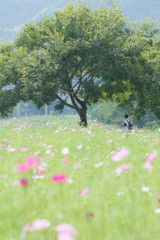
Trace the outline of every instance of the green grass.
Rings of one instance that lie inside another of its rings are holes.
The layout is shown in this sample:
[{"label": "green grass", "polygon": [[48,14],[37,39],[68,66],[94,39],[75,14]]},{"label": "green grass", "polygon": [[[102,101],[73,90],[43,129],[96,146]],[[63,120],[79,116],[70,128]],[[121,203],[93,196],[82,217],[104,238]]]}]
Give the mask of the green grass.
[{"label": "green grass", "polygon": [[[153,131],[147,130],[140,131],[135,129],[129,136],[112,126],[98,125],[94,122],[89,122],[88,128],[80,128],[77,124],[78,120],[73,117],[57,117],[50,116],[46,117],[38,117],[22,119],[18,120],[16,119],[0,121],[0,156],[2,156],[0,163],[0,233],[0,239],[5,240],[17,240],[21,239],[22,228],[28,223],[31,223],[37,219],[46,219],[51,222],[51,226],[45,230],[35,231],[31,233],[27,233],[24,239],[29,240],[52,240],[57,239],[57,234],[52,228],[63,223],[72,224],[77,230],[78,234],[75,239],[82,240],[159,240],[160,236],[160,215],[155,213],[154,210],[160,208],[158,201],[158,194],[160,191],[160,166],[159,162],[160,156],[153,162],[153,167],[152,171],[147,171],[144,167],[146,160],[145,156],[147,153],[152,154],[155,149],[159,151],[160,145],[160,133],[157,128]],[[43,179],[33,179],[32,177],[36,175],[37,170],[32,171],[25,173],[18,173],[15,169],[18,164],[24,162],[27,156],[34,156],[34,153],[40,151],[39,155],[41,162],[47,164],[46,171]],[[119,151],[123,146],[130,150],[131,154],[121,162],[113,162],[111,156],[111,151]],[[51,181],[51,176],[56,173],[65,173],[73,182],[56,185]],[[116,177],[116,169],[124,163],[132,163],[132,168],[123,172],[119,178]],[[26,178],[30,181],[28,187],[16,186],[12,184],[22,178]],[[88,188],[88,198],[78,194],[83,188]],[[65,156],[69,157],[68,165],[64,165],[62,160]],[[68,155],[63,155],[61,151],[65,147],[69,149]],[[75,169],[73,167],[77,162],[81,162],[81,168]],[[16,150],[12,152],[7,151],[8,145],[12,146]],[[151,188],[147,193],[142,191],[143,186]],[[86,213],[93,213],[94,217],[87,219]],[[102,166],[98,168],[93,167],[99,162],[103,162]],[[7,143],[4,147],[2,143],[2,139],[7,139]],[[21,152],[20,147],[27,148],[27,152]],[[46,154],[47,149],[52,149],[52,153]],[[81,149],[76,148],[81,144]],[[12,133],[13,128],[15,130],[13,135]],[[38,142],[33,141],[37,138]]]}]

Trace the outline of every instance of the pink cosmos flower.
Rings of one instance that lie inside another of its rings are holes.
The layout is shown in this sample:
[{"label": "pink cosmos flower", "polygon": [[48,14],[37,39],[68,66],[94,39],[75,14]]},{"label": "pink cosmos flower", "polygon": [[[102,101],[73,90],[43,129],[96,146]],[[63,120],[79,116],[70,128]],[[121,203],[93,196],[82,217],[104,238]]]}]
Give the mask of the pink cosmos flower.
[{"label": "pink cosmos flower", "polygon": [[16,129],[12,129],[12,136],[14,134],[15,130]]},{"label": "pink cosmos flower", "polygon": [[18,172],[25,172],[29,171],[29,168],[27,164],[19,164],[16,168]]},{"label": "pink cosmos flower", "polygon": [[78,193],[78,194],[84,197],[88,197],[88,188],[85,188]]},{"label": "pink cosmos flower", "polygon": [[8,145],[7,151],[10,152],[15,152],[13,151],[17,150],[10,145]]},{"label": "pink cosmos flower", "polygon": [[151,154],[146,154],[145,156],[147,159],[146,164],[145,162],[144,168],[149,171],[151,171],[153,167],[151,162],[156,159],[158,152],[156,149],[151,156]]},{"label": "pink cosmos flower", "polygon": [[0,160],[2,160],[2,156],[0,156]]},{"label": "pink cosmos flower", "polygon": [[[150,146],[152,146],[156,144],[157,143],[151,143]],[[145,142],[145,141],[144,140],[144,142]]]},{"label": "pink cosmos flower", "polygon": [[72,179],[67,179],[66,183],[67,182],[68,183],[72,183]]},{"label": "pink cosmos flower", "polygon": [[[24,226],[22,230],[24,233],[31,232],[35,231],[34,230],[33,226],[30,224],[28,224]],[[23,239],[25,236],[26,235],[23,235]]]},{"label": "pink cosmos flower", "polygon": [[80,162],[76,162],[78,163],[74,164],[73,168],[76,169],[81,168],[81,163]]},{"label": "pink cosmos flower", "polygon": [[66,224],[64,223],[56,227],[54,227],[54,230],[58,232],[57,240],[75,240],[75,236],[77,235],[77,231],[76,230],[71,224]]},{"label": "pink cosmos flower", "polygon": [[116,151],[112,152],[111,153],[112,157],[112,161],[116,162],[121,161],[130,154],[130,152],[127,148],[123,148],[119,151],[121,152],[114,152]]},{"label": "pink cosmos flower", "polygon": [[89,219],[94,217],[94,214],[91,212],[86,214],[86,218]]},{"label": "pink cosmos flower", "polygon": [[120,176],[122,172],[127,170],[131,168],[132,168],[132,164],[128,163],[129,164],[123,164],[118,168],[116,170],[116,174],[117,172],[116,176],[117,178],[120,177]]},{"label": "pink cosmos flower", "polygon": [[77,149],[82,149],[82,144],[81,144],[77,146]]},{"label": "pink cosmos flower", "polygon": [[69,157],[65,157],[64,156],[63,161],[64,164],[68,164],[69,160]]},{"label": "pink cosmos flower", "polygon": [[53,151],[49,149],[49,150],[46,151],[45,154],[48,155]]},{"label": "pink cosmos flower", "polygon": [[66,175],[62,173],[63,174],[59,173],[61,174],[56,174],[52,176],[51,181],[52,179],[53,183],[62,184],[60,183],[65,183],[67,180],[67,176]]},{"label": "pink cosmos flower", "polygon": [[5,146],[7,142],[7,139],[3,139],[2,142],[3,145]]},{"label": "pink cosmos flower", "polygon": [[20,186],[20,184],[21,186],[20,181],[17,180],[13,182],[12,185],[14,187]]},{"label": "pink cosmos flower", "polygon": [[20,151],[24,152],[28,150],[27,149],[22,147],[21,149],[20,147]]},{"label": "pink cosmos flower", "polygon": [[43,175],[45,173],[46,169],[39,169],[38,171],[38,175]]},{"label": "pink cosmos flower", "polygon": [[16,168],[18,172],[26,172],[33,169],[34,168],[39,164],[40,164],[40,159],[38,157],[36,158],[29,156],[28,158],[27,156],[26,162],[18,165]]},{"label": "pink cosmos flower", "polygon": [[145,157],[146,157],[148,161],[152,161],[155,160],[158,154],[158,151],[156,149],[151,156],[151,154],[146,154]]},{"label": "pink cosmos flower", "polygon": [[58,233],[57,240],[74,240],[75,238],[71,235],[67,233],[63,232],[59,232],[61,233]]},{"label": "pink cosmos flower", "polygon": [[54,145],[50,145],[46,148],[50,148],[54,147]]},{"label": "pink cosmos flower", "polygon": [[34,142],[37,143],[38,141],[38,139],[35,139]]},{"label": "pink cosmos flower", "polygon": [[27,232],[32,232],[40,230],[43,230],[51,226],[51,224],[48,220],[44,219],[37,219],[32,223],[31,224],[29,223],[23,227],[22,231],[26,233]]},{"label": "pink cosmos flower", "polygon": [[131,168],[132,168],[132,164],[128,163],[129,164],[122,164],[121,167],[122,170],[127,170]]},{"label": "pink cosmos flower", "polygon": [[20,181],[20,185],[24,187],[26,187],[29,183],[30,182],[26,179],[21,179]]},{"label": "pink cosmos flower", "polygon": [[153,167],[152,163],[150,162],[152,161],[147,160],[144,166],[145,169],[149,171],[151,171]]},{"label": "pink cosmos flower", "polygon": [[103,162],[100,162],[96,164],[93,166],[96,168],[98,168],[103,165]]},{"label": "pink cosmos flower", "polygon": [[112,141],[112,139],[108,139],[107,142],[107,143],[111,143]]},{"label": "pink cosmos flower", "polygon": [[50,221],[49,221],[45,219],[36,219],[32,224],[32,225],[35,231],[36,230],[42,230],[47,228],[51,226],[51,225]]},{"label": "pink cosmos flower", "polygon": [[122,173],[122,169],[120,167],[116,169],[116,176],[117,178],[120,177],[121,173]]},{"label": "pink cosmos flower", "polygon": [[37,156],[42,152],[40,151],[38,151],[33,153],[35,154],[33,155]]}]

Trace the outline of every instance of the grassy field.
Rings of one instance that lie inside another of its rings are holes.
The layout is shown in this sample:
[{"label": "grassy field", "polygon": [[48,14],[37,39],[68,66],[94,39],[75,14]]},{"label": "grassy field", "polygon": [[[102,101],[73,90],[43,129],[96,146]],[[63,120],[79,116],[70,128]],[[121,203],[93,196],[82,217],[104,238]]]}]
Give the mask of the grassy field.
[{"label": "grassy field", "polygon": [[[151,130],[144,130],[135,129],[128,135],[122,130],[114,127],[101,125],[96,122],[89,122],[88,128],[82,128],[77,125],[77,120],[65,116],[60,118],[50,116],[46,117],[38,117],[15,120],[0,121],[0,192],[0,240],[17,240],[21,239],[30,240],[144,240],[160,240],[160,156],[159,152],[160,144],[160,133],[159,129]],[[29,157],[34,163],[24,171],[21,169],[27,166]]]}]

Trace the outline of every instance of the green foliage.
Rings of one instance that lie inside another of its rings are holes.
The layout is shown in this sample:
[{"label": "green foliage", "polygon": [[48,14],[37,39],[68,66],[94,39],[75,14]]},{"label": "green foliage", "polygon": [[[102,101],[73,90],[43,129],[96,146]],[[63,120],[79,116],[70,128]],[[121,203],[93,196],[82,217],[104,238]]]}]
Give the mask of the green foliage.
[{"label": "green foliage", "polygon": [[159,76],[160,70],[159,68],[160,64],[160,60],[159,58],[160,54],[159,39],[157,39],[159,38],[153,39],[152,44],[148,46],[142,54],[141,56],[140,63],[141,63],[140,68],[141,76],[139,75],[138,74],[137,79],[133,79],[129,84],[131,90],[130,95],[127,96],[126,100],[123,99],[123,96],[119,98],[119,96],[115,96],[119,100],[120,104],[124,105],[125,103],[129,105],[131,110],[133,114],[140,118],[149,110],[153,112],[159,119],[160,117],[160,107],[159,109],[160,101],[159,95],[160,87],[160,74]]},{"label": "green foliage", "polygon": [[118,107],[119,106],[115,103],[109,102],[105,102],[107,103],[101,102],[103,103],[97,103],[97,104],[92,106],[89,112],[89,115],[91,119],[96,119],[101,122],[107,124],[114,124],[118,125],[122,127],[123,125],[123,121],[125,113],[126,113],[126,109]]},{"label": "green foliage", "polygon": [[[128,106],[124,107],[119,107],[117,103],[115,102],[101,102],[91,106],[89,109],[89,115],[90,119],[94,120],[96,119],[100,122],[106,124],[118,125],[121,128],[123,128],[124,122],[124,117],[126,113],[130,113],[129,112]],[[160,126],[160,120],[156,117],[154,113],[150,111],[147,111],[144,115],[144,116],[139,119],[137,119],[135,115],[131,114],[129,114],[129,118],[134,124],[134,128],[137,127],[145,127],[150,128],[152,129],[157,127]]]},{"label": "green foliage", "polygon": [[[145,53],[152,47],[153,38],[156,33],[156,29],[151,22],[147,21],[130,26],[118,5],[114,5],[109,8],[98,8],[94,10],[80,2],[75,9],[73,4],[68,4],[64,10],[56,12],[54,17],[47,17],[42,21],[34,25],[32,24],[26,25],[16,40],[13,48],[7,53],[1,53],[3,60],[0,65],[2,83],[1,88],[8,84],[14,84],[15,88],[12,92],[17,91],[17,100],[27,101],[31,101],[36,104],[39,108],[45,104],[49,104],[58,99],[61,103],[57,105],[57,109],[63,109],[64,105],[76,110],[80,117],[81,121],[87,122],[86,118],[87,106],[97,102],[104,94],[106,99],[119,101],[120,105],[125,105],[128,101],[131,109],[139,95],[137,85],[140,90],[143,86],[143,80],[145,76],[151,77],[150,69],[147,62]],[[4,109],[0,104],[0,110],[4,115]]]}]

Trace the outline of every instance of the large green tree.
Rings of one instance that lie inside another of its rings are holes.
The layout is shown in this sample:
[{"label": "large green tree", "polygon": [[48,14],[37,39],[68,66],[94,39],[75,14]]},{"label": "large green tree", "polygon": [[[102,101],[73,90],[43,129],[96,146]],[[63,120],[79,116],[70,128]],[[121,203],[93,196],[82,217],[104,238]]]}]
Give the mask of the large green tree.
[{"label": "large green tree", "polygon": [[[107,99],[111,99],[117,95],[128,96],[131,94],[130,82],[134,81],[138,83],[139,79],[142,79],[143,75],[142,65],[144,64],[145,54],[142,54],[151,43],[154,33],[153,29],[144,27],[147,24],[144,22],[141,27],[131,26],[126,20],[125,16],[121,14],[121,10],[116,5],[109,8],[99,8],[93,11],[85,5],[80,3],[75,9],[72,4],[67,5],[66,9],[55,13],[55,17],[47,17],[42,21],[34,25],[30,24],[26,25],[15,41],[15,45],[2,46],[0,52],[0,71],[1,69],[0,82],[1,91],[0,94],[0,110],[1,114],[6,114],[19,101],[31,101],[40,107],[44,104],[49,104],[54,101],[58,100],[56,108],[62,110],[65,105],[76,110],[79,115],[81,123],[87,124],[87,106],[98,101],[102,94]],[[8,84],[14,84],[14,89],[3,91],[3,87]]]},{"label": "large green tree", "polygon": [[149,34],[148,43],[141,54],[138,58],[138,65],[139,67],[135,69],[132,64],[130,70],[132,73],[126,82],[124,82],[124,89],[127,89],[124,93],[116,91],[117,90],[112,88],[113,92],[112,99],[116,100],[121,107],[127,106],[130,113],[134,114],[139,120],[143,116],[149,111],[155,114],[158,119],[160,119],[160,38],[153,38],[153,34],[159,33],[159,29],[154,28],[153,24],[149,23],[149,24],[145,23],[145,25],[141,26],[143,34],[144,32],[143,28],[145,28],[145,33],[147,33],[146,28],[148,28],[150,32]]},{"label": "large green tree", "polygon": [[144,54],[144,58],[147,59],[147,64],[145,64],[144,69],[145,73],[143,78],[143,82],[141,81],[143,85],[141,92],[137,85],[134,85],[134,94],[136,98],[134,112],[138,114],[139,118],[143,115],[148,111],[148,109],[155,113],[159,120],[160,118],[160,39],[156,38],[152,43],[152,46],[143,53]]}]

